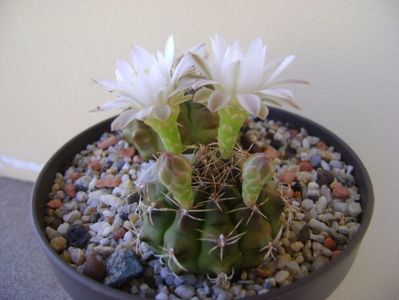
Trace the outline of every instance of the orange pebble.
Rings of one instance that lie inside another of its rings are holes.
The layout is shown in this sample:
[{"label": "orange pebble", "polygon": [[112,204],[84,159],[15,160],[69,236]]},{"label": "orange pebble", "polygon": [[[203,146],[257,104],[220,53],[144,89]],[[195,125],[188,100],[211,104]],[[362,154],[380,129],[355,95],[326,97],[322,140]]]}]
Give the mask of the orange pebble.
[{"label": "orange pebble", "polygon": [[47,206],[53,209],[56,209],[62,206],[62,203],[60,199],[52,199],[54,200],[50,200],[47,204]]},{"label": "orange pebble", "polygon": [[334,239],[330,237],[328,237],[324,240],[323,245],[326,247],[331,250],[335,249],[336,245],[336,243]]}]

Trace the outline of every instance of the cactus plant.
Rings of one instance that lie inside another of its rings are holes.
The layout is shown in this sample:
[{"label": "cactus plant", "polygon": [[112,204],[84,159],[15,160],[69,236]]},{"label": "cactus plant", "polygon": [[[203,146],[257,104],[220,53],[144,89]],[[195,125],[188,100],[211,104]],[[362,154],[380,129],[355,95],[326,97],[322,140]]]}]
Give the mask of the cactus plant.
[{"label": "cactus plant", "polygon": [[253,40],[245,54],[237,42],[229,46],[219,35],[211,39],[213,60],[203,53],[202,46],[196,47],[174,62],[174,44],[172,36],[168,39],[164,54],[152,55],[140,47],[132,48],[131,63],[121,60],[117,61],[116,82],[104,81],[98,82],[111,91],[119,91],[119,97],[99,107],[100,110],[115,108],[126,109],[113,121],[112,130],[122,129],[126,139],[135,145],[142,159],[157,158],[157,177],[139,184],[141,198],[139,207],[142,223],[136,240],[147,242],[164,263],[175,273],[191,272],[199,274],[226,274],[238,269],[256,267],[273,256],[274,245],[282,234],[283,222],[282,214],[283,202],[278,189],[274,182],[272,160],[264,153],[250,154],[237,146],[237,139],[242,125],[250,115],[264,119],[268,113],[267,104],[280,105],[284,103],[297,107],[292,101],[292,92],[279,86],[286,83],[307,83],[303,80],[291,79],[276,80],[277,76],[292,62],[295,56],[289,56],[276,63],[266,63],[266,47],[260,39]]},{"label": "cactus plant", "polygon": [[[154,250],[175,273],[189,272],[202,273],[227,273],[238,269],[258,266],[263,262],[265,253],[262,249],[272,241],[281,225],[281,215],[283,203],[271,180],[272,172],[271,161],[263,152],[251,155],[241,150],[235,150],[229,160],[223,160],[215,144],[199,147],[194,151],[191,162],[184,156],[165,152],[157,159],[158,177],[154,182],[146,183],[142,190],[142,200],[140,204],[143,221],[140,238],[152,246]],[[256,185],[256,189],[249,188]]]}]

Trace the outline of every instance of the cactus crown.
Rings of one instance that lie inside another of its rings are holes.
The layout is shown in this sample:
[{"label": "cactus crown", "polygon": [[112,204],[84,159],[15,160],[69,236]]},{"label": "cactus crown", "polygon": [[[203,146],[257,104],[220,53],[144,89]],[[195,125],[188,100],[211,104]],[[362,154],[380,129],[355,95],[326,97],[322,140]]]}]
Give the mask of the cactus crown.
[{"label": "cactus crown", "polygon": [[270,256],[270,244],[281,236],[282,221],[281,216],[283,203],[278,190],[273,182],[273,169],[271,160],[263,153],[249,154],[236,145],[241,127],[249,115],[265,118],[268,112],[266,105],[286,103],[295,107],[291,91],[278,86],[287,83],[307,83],[296,79],[276,80],[277,76],[292,62],[295,56],[288,56],[275,65],[266,62],[266,47],[260,39],[253,40],[245,54],[237,42],[229,45],[218,35],[211,39],[212,59],[203,53],[203,46],[195,47],[174,62],[174,42],[172,36],[168,39],[164,54],[151,55],[141,47],[132,48],[132,62],[121,60],[117,61],[116,82],[100,81],[99,83],[111,91],[116,91],[121,94],[118,98],[103,105],[98,109],[125,108],[124,112],[113,122],[113,129],[122,129],[126,139],[133,143],[144,160],[157,156],[157,178],[143,186],[140,206],[143,222],[140,233],[140,239],[150,244],[159,257],[175,272],[216,273],[228,273],[235,269],[259,266]]}]

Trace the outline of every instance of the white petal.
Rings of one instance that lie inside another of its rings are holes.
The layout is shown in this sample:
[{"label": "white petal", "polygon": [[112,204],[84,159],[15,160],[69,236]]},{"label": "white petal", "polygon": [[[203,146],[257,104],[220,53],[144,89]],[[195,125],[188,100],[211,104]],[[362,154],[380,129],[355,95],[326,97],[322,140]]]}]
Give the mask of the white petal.
[{"label": "white petal", "polygon": [[261,100],[259,96],[252,94],[248,94],[244,95],[237,95],[237,98],[240,104],[246,111],[252,115],[257,116],[259,116],[261,109]]},{"label": "white petal", "polygon": [[122,59],[120,59],[116,61],[116,68],[117,68],[115,73],[116,77],[116,80],[119,82],[127,82],[131,83],[133,78],[133,70],[129,63]]},{"label": "white petal", "polygon": [[271,96],[287,100],[289,100],[293,98],[293,94],[291,90],[280,88],[272,88],[268,89],[260,90],[259,93],[260,93],[267,96]]},{"label": "white petal", "polygon": [[137,73],[141,73],[146,71],[147,69],[148,71],[149,66],[155,63],[156,63],[155,57],[143,48],[135,45],[130,53],[130,59],[134,68],[134,69]]},{"label": "white petal", "polygon": [[294,55],[290,55],[283,59],[283,60],[277,68],[269,77],[267,80],[268,81],[274,80],[291,62],[295,59],[295,57]]},{"label": "white petal", "polygon": [[122,129],[126,127],[129,123],[135,119],[136,119],[136,111],[132,110],[128,110],[123,112],[112,122],[111,126],[111,130],[113,131]]},{"label": "white petal", "polygon": [[201,79],[197,81],[193,84],[192,83],[192,88],[196,90],[197,89],[202,87],[206,85],[220,85],[220,83],[212,80],[202,79]]},{"label": "white petal", "polygon": [[267,86],[271,86],[287,84],[309,84],[309,82],[304,80],[298,79],[283,79],[279,80],[274,80],[267,83]]},{"label": "white petal", "polygon": [[227,45],[224,39],[218,35],[216,33],[213,38],[210,39],[211,41],[212,52],[215,63],[218,69],[222,68],[221,67],[224,55]]},{"label": "white petal", "polygon": [[132,106],[136,106],[136,104],[132,99],[125,97],[121,97],[121,96],[113,100],[107,102],[99,106],[98,105],[98,110],[109,110],[114,109],[127,107]]},{"label": "white petal", "polygon": [[173,35],[170,35],[167,40],[165,49],[165,53],[164,55],[166,63],[168,65],[169,71],[171,67],[174,59],[174,42]]},{"label": "white petal", "polygon": [[203,88],[199,90],[194,94],[193,102],[204,104],[208,101],[209,97],[213,91],[214,90],[212,90],[208,88]]},{"label": "white petal", "polygon": [[100,80],[95,82],[100,85],[106,89],[110,92],[117,90],[119,86],[118,83],[118,82],[110,80]]},{"label": "white petal", "polygon": [[191,52],[189,54],[197,68],[210,79],[212,78],[212,75],[208,65],[207,61],[195,53]]},{"label": "white petal", "polygon": [[141,110],[136,112],[135,118],[139,120],[142,120],[146,118],[151,115],[152,112],[154,108],[154,106],[149,106],[151,107],[147,107]]},{"label": "white petal", "polygon": [[214,112],[220,109],[226,105],[231,99],[232,98],[228,95],[222,92],[218,91],[213,91],[210,95],[208,101],[208,106],[207,104],[208,109],[212,112]]},{"label": "white petal", "polygon": [[161,120],[165,120],[169,117],[171,113],[171,109],[170,106],[166,105],[158,105],[157,107],[156,105],[152,111],[152,114],[156,119]]}]

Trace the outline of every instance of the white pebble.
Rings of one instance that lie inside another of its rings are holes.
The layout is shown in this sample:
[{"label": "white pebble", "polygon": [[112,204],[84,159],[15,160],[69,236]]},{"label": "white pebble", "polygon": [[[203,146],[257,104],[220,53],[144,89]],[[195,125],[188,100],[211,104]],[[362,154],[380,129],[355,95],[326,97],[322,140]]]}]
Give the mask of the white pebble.
[{"label": "white pebble", "polygon": [[123,200],[120,198],[110,194],[106,194],[108,195],[101,195],[100,198],[101,202],[112,207],[116,208],[124,204],[124,200]]},{"label": "white pebble", "polygon": [[72,223],[81,218],[81,215],[80,211],[76,210],[74,210],[69,213],[63,216],[63,219],[65,222]]},{"label": "white pebble", "polygon": [[275,278],[276,282],[280,284],[288,278],[290,274],[288,274],[290,273],[284,270],[282,270],[278,271],[275,275]]},{"label": "white pebble", "polygon": [[337,200],[333,200],[333,206],[334,210],[338,211],[346,215],[348,214],[348,204],[346,202],[342,202],[342,201],[335,199]]},{"label": "white pebble", "polygon": [[309,210],[314,206],[314,202],[313,201],[309,199],[306,199],[302,201],[301,205],[304,209]]},{"label": "white pebble", "polygon": [[319,189],[319,184],[315,183],[317,182],[311,181],[313,182],[309,182],[308,185],[308,189],[312,189],[315,190]]},{"label": "white pebble", "polygon": [[357,217],[362,211],[362,209],[360,203],[356,202],[353,202],[348,205],[348,213],[350,216]]},{"label": "white pebble", "polygon": [[326,208],[328,203],[327,204],[327,200],[325,196],[321,196],[315,204],[318,212],[319,214],[323,212]]},{"label": "white pebble", "polygon": [[70,226],[70,224],[68,223],[62,223],[57,229],[57,230],[61,235],[65,236],[67,233]]},{"label": "white pebble", "polygon": [[309,226],[314,229],[322,231],[321,230],[327,231],[328,230],[328,226],[323,223],[319,221],[314,218],[312,218],[309,222]]}]

